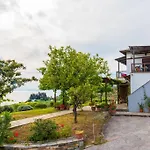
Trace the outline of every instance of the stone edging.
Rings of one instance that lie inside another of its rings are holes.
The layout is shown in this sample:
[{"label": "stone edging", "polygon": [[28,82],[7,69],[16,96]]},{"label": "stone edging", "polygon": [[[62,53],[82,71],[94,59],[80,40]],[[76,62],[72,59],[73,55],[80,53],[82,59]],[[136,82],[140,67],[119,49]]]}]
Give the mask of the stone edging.
[{"label": "stone edging", "polygon": [[5,145],[2,147],[0,147],[0,149],[9,150],[20,150],[29,149],[44,148],[43,150],[46,148],[46,149],[48,148],[52,148],[56,149],[59,148],[63,150],[64,145],[66,147],[70,145],[74,146],[75,145],[80,148],[80,147],[84,148],[84,139],[80,139],[72,138],[73,137],[62,140],[58,140],[54,142],[51,142],[43,144],[32,144],[27,146],[27,144],[26,143],[22,144],[15,144]]},{"label": "stone edging", "polygon": [[138,113],[130,112],[115,112],[117,113],[112,116],[130,116],[135,117],[133,116],[138,117],[150,117],[150,113],[140,113],[136,112]]}]

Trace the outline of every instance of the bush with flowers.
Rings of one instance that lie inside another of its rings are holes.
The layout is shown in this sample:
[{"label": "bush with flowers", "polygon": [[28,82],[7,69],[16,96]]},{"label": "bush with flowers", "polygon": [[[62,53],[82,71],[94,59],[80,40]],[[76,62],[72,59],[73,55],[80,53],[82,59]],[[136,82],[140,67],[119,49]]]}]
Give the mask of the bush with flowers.
[{"label": "bush with flowers", "polygon": [[12,144],[16,143],[17,139],[17,138],[19,135],[19,134],[16,130],[15,132],[11,132],[6,141],[6,143]]},{"label": "bush with flowers", "polygon": [[11,125],[10,122],[12,118],[9,112],[5,112],[1,114],[0,117],[0,145],[2,145],[7,142],[7,141],[11,134],[10,129],[9,129]]},{"label": "bush with flowers", "polygon": [[37,119],[32,127],[31,126],[32,135],[29,137],[30,141],[36,142],[41,141],[49,141],[54,140],[60,138],[65,138],[71,136],[71,127],[67,126],[64,126],[64,124],[56,124],[54,121],[50,120],[46,120],[38,119],[38,121]]}]

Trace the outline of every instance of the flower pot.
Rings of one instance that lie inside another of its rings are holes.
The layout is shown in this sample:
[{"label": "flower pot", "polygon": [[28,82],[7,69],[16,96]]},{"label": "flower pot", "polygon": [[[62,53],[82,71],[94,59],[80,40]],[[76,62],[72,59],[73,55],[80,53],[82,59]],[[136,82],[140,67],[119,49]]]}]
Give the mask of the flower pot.
[{"label": "flower pot", "polygon": [[116,109],[114,110],[109,110],[109,114],[112,115],[114,115],[116,113]]},{"label": "flower pot", "polygon": [[96,110],[96,107],[95,106],[91,106],[91,110],[94,111]]},{"label": "flower pot", "polygon": [[82,133],[80,134],[75,134],[75,137],[78,139],[82,139],[83,138],[83,134]]},{"label": "flower pot", "polygon": [[78,139],[82,139],[83,137],[83,131],[75,131],[75,137]]},{"label": "flower pot", "polygon": [[140,112],[143,112],[143,110],[144,109],[140,108]]}]

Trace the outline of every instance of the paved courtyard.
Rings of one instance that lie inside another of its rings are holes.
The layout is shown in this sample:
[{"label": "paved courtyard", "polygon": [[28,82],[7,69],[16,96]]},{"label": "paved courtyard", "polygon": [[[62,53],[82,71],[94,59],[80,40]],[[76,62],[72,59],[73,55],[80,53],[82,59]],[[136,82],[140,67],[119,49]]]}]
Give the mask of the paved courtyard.
[{"label": "paved courtyard", "polygon": [[150,117],[137,117],[119,116],[113,116],[109,122],[106,126],[104,133],[106,140],[108,140],[108,142],[102,145],[89,147],[87,150],[150,150]]}]

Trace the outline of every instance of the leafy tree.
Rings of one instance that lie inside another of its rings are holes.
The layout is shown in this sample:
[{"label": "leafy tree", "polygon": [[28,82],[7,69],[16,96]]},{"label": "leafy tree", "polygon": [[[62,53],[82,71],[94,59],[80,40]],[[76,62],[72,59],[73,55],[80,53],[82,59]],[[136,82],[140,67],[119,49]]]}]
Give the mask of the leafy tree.
[{"label": "leafy tree", "polygon": [[45,66],[38,69],[38,71],[42,73],[43,77],[40,79],[40,83],[39,88],[43,90],[53,90],[54,92],[54,100],[56,103],[56,94],[57,90],[61,89],[60,88],[60,80],[62,65],[63,51],[63,47],[59,49],[58,49],[55,47],[49,46],[50,52],[48,53],[49,59],[50,60],[44,61],[44,64]]},{"label": "leafy tree", "polygon": [[42,92],[43,93],[39,92],[36,94],[32,93],[29,98],[29,100],[32,100],[30,101],[35,100],[48,100],[48,95],[47,97],[46,93]]},{"label": "leafy tree", "polygon": [[45,63],[44,61],[45,67],[39,69],[39,70],[43,75],[43,76],[40,80],[40,85],[39,87],[46,90],[51,89],[60,89],[62,92],[62,97],[65,97],[65,94],[69,94],[71,101],[73,105],[74,114],[75,120],[74,118],[75,124],[77,121],[77,108],[87,100],[88,100],[93,97],[94,91],[98,91],[95,89],[97,89],[99,85],[102,81],[102,76],[107,76],[109,71],[107,64],[107,62],[103,59],[99,57],[99,55],[92,57],[88,54],[80,52],[78,52],[74,49],[69,46],[56,49],[56,47],[51,48],[53,47],[50,46],[49,61],[48,59]]},{"label": "leafy tree", "polygon": [[4,98],[7,94],[13,92],[14,90],[15,89],[23,85],[27,82],[32,81],[36,81],[38,80],[34,77],[30,78],[25,78],[21,77],[21,70],[24,70],[25,68],[23,64],[22,63],[18,63],[14,60],[0,60],[0,103],[4,101],[5,101]]}]

